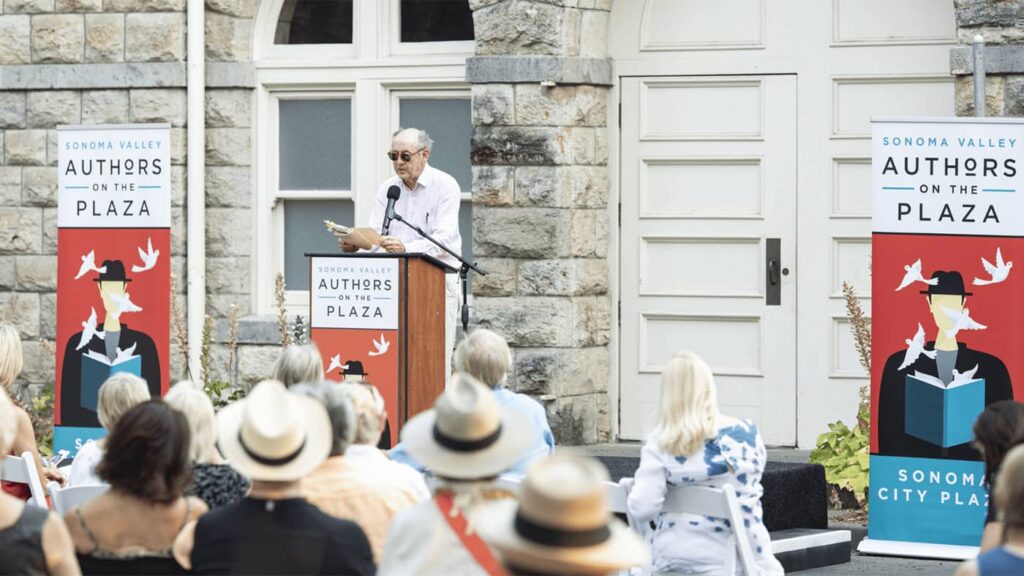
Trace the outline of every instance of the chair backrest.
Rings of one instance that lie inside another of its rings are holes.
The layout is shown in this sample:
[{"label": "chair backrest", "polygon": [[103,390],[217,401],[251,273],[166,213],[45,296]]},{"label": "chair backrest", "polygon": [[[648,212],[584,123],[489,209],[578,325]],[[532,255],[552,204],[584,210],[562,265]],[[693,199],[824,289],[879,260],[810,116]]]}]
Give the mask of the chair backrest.
[{"label": "chair backrest", "polygon": [[35,463],[35,455],[29,451],[24,451],[21,456],[6,456],[3,461],[2,469],[0,469],[0,480],[28,485],[31,497],[28,503],[44,508],[48,507],[42,485]]},{"label": "chair backrest", "polygon": [[[627,514],[628,511],[627,506],[628,494],[625,488],[614,482],[606,481],[605,485],[609,507],[612,513],[621,514]],[[502,476],[497,479],[496,484],[500,487],[514,494],[518,495],[521,488],[522,476]]]},{"label": "chair backrest", "polygon": [[75,508],[84,504],[108,491],[110,487],[105,484],[85,485],[63,488],[56,482],[52,481],[48,483],[48,489],[55,512],[59,515],[63,516]]}]

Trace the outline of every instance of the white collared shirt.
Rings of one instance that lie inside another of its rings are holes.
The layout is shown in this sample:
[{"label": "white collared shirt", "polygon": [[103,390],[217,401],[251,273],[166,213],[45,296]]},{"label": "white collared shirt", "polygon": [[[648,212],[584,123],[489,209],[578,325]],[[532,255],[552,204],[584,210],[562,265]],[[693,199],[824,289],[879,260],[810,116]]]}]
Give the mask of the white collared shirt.
[{"label": "white collared shirt", "polygon": [[[459,226],[459,212],[461,201],[461,190],[456,180],[446,173],[426,164],[413,190],[409,190],[403,181],[396,175],[384,181],[377,190],[374,207],[368,222],[368,227],[380,232],[387,204],[387,189],[396,184],[401,190],[401,195],[395,205],[395,212],[461,256],[462,241]],[[432,256],[457,269],[459,265],[453,257],[422,237],[413,229],[398,221],[392,221],[388,235],[402,240],[408,253],[422,253]]]}]

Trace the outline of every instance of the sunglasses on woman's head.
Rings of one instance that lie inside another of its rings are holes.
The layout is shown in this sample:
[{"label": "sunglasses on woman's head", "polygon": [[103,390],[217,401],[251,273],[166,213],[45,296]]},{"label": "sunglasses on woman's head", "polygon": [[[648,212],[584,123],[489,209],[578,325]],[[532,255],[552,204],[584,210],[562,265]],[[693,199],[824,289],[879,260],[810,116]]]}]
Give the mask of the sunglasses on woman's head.
[{"label": "sunglasses on woman's head", "polygon": [[423,148],[411,153],[407,151],[398,152],[393,150],[388,151],[386,154],[388,158],[392,161],[397,161],[399,157],[405,162],[409,162],[412,158],[414,156],[422,152],[427,148]]}]

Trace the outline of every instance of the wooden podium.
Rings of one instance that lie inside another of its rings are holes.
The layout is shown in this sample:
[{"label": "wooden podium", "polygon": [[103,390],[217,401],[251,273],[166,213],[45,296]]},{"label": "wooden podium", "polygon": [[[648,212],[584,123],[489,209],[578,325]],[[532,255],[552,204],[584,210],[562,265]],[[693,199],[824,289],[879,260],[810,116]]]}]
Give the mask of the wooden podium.
[{"label": "wooden podium", "polygon": [[430,408],[445,386],[445,314],[446,298],[445,273],[455,270],[431,256],[419,254],[354,253],[350,254],[308,254],[310,281],[310,338],[318,347],[323,358],[326,378],[343,381],[344,366],[358,373],[360,366],[366,380],[377,387],[385,401],[391,428],[392,445],[397,443],[402,425],[411,416]]}]

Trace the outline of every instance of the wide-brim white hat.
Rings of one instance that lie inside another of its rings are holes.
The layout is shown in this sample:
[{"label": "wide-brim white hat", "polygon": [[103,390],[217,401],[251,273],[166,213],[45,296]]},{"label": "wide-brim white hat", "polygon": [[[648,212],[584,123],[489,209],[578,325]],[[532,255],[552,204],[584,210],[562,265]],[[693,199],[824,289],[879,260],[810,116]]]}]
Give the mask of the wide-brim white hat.
[{"label": "wide-brim white hat", "polygon": [[491,390],[466,374],[454,374],[451,383],[435,402],[435,408],[416,415],[403,425],[401,438],[409,455],[417,462],[439,476],[465,480],[497,476],[510,468],[523,458],[538,433],[524,414],[499,406]]},{"label": "wide-brim white hat", "polygon": [[482,538],[500,554],[505,565],[545,573],[604,573],[647,564],[651,556],[646,543],[634,532],[610,514],[606,499],[604,482],[608,475],[599,464],[589,458],[556,454],[534,464],[523,481],[519,501],[502,500],[487,504],[477,513],[475,524]]},{"label": "wide-brim white hat", "polygon": [[322,404],[314,399],[290,393],[280,382],[269,380],[258,383],[250,392],[247,397],[224,408],[217,415],[218,443],[225,457],[234,468],[253,480],[287,482],[301,479],[318,467],[329,456],[333,433],[328,414]]}]

